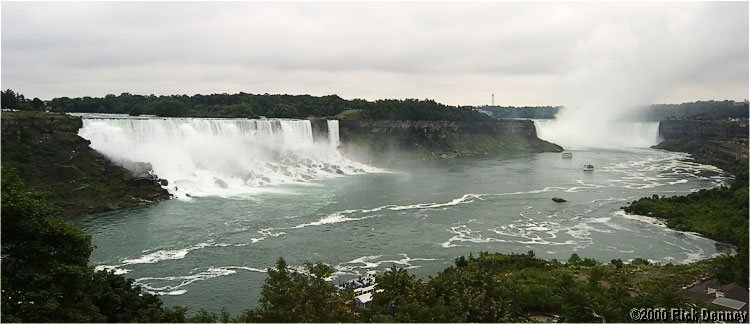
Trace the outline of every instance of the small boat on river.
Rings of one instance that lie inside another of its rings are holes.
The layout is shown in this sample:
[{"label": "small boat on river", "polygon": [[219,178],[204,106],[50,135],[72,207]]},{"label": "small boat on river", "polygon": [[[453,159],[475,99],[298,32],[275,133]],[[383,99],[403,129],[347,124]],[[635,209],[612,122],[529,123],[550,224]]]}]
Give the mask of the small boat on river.
[{"label": "small boat on river", "polygon": [[[354,295],[354,302],[361,306],[364,306],[372,301],[373,293],[376,292],[376,272],[371,270],[367,270],[364,277],[360,275],[358,278],[350,280],[338,285],[338,289],[342,290],[347,289],[353,289]],[[378,290],[379,292],[383,290]]]}]

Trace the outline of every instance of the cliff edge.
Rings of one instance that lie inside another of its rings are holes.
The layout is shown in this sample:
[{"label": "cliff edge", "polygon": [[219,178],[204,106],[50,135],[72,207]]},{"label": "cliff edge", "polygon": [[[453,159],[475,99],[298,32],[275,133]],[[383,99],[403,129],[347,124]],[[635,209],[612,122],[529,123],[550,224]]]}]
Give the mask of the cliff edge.
[{"label": "cliff edge", "polygon": [[56,207],[58,215],[68,217],[146,205],[169,198],[168,192],[160,187],[159,180],[147,175],[134,176],[131,172],[115,164],[88,146],[90,142],[76,135],[82,124],[81,118],[66,115],[29,112],[3,112],[0,119],[2,123],[2,172],[17,172],[24,183],[29,187],[43,193],[46,199]]},{"label": "cliff edge", "polygon": [[392,121],[370,120],[340,120],[339,125],[343,152],[356,156],[364,154],[375,160],[405,159],[412,160],[442,159],[469,156],[480,156],[499,153],[561,152],[563,147],[539,139],[532,120],[504,120],[475,122],[471,121]]},{"label": "cliff edge", "polygon": [[669,120],[661,121],[659,125],[659,136],[664,140],[653,148],[690,153],[696,162],[713,165],[731,172],[739,161],[748,160],[748,122],[745,118],[735,120]]}]

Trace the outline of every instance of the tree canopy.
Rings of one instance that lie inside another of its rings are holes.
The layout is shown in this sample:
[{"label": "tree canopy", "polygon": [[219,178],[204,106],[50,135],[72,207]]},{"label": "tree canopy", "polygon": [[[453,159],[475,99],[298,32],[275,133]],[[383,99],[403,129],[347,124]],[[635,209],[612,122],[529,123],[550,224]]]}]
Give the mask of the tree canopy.
[{"label": "tree canopy", "polygon": [[0,315],[3,322],[144,322],[185,321],[185,308],[164,308],[159,297],[145,293],[130,280],[110,272],[96,271],[87,264],[93,248],[90,237],[73,224],[53,216],[51,207],[34,192],[27,189],[13,170],[2,169],[2,253],[2,306]]},{"label": "tree canopy", "polygon": [[25,98],[23,94],[17,93],[10,89],[0,92],[0,104],[3,110],[7,109],[9,110],[40,111],[45,111],[45,103],[41,99],[37,98],[29,99]]},{"label": "tree canopy", "polygon": [[[154,96],[135,95],[128,93],[117,95],[108,95],[102,98],[83,97],[79,98],[60,97],[50,100],[48,105],[51,109],[66,112],[131,114],[135,115],[146,114],[169,117],[210,117],[255,118],[259,116],[281,118],[331,117],[343,114],[350,117],[354,115],[362,119],[388,120],[491,120],[490,117],[471,108],[464,108],[443,105],[432,100],[407,99],[403,100],[378,100],[373,102],[360,99],[347,100],[334,95],[318,97],[307,95],[287,95],[253,94],[246,93],[230,94]],[[352,114],[353,110],[361,113]]]}]

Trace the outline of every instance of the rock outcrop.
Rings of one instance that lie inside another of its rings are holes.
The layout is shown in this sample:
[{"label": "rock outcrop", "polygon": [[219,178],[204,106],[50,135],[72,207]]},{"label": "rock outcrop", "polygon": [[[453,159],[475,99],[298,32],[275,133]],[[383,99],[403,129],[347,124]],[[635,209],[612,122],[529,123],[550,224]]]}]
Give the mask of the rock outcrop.
[{"label": "rock outcrop", "polygon": [[146,205],[169,198],[168,192],[161,188],[160,180],[150,175],[147,164],[138,165],[139,173],[135,174],[115,164],[89,147],[89,142],[76,134],[83,123],[80,118],[66,115],[22,112],[3,112],[2,117],[2,172],[17,172],[24,183],[29,187],[41,192],[56,209],[57,214],[67,217]]},{"label": "rock outcrop", "polygon": [[666,120],[659,123],[659,135],[664,140],[653,148],[689,153],[697,162],[716,166],[728,171],[732,170],[738,161],[748,159],[748,121],[742,120],[720,120],[716,121],[696,120]]},{"label": "rock outcrop", "polygon": [[328,142],[328,132],[329,134],[327,119],[320,117],[309,117],[308,120],[310,121],[313,134],[313,138],[315,142]]},{"label": "rock outcrop", "polygon": [[442,121],[394,121],[372,120],[341,120],[339,124],[340,133],[343,150],[354,155],[366,155],[376,160],[389,159],[409,159],[416,160],[441,159],[468,156],[479,156],[498,153],[535,152],[559,152],[563,150],[560,146],[538,139],[533,121],[527,120],[502,120],[482,122]]},{"label": "rock outcrop", "polygon": [[660,122],[659,127],[659,134],[662,139],[676,139],[687,138],[699,140],[724,140],[738,138],[748,138],[748,124],[747,120],[738,121],[726,120],[718,120],[714,121],[704,120],[665,120]]}]

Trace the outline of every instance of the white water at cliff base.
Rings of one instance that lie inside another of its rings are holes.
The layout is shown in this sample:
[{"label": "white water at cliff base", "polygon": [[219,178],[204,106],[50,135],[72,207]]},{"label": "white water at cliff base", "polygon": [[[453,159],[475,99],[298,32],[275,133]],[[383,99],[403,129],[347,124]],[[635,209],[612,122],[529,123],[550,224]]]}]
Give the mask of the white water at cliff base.
[{"label": "white water at cliff base", "polygon": [[150,163],[156,176],[170,181],[166,188],[178,198],[205,196],[236,197],[268,190],[268,186],[289,183],[304,183],[308,181],[367,172],[375,169],[343,157],[338,150],[338,121],[328,121],[328,140],[314,140],[310,120],[260,119],[152,118],[88,118],[84,117],[79,136],[91,141],[91,147],[114,161],[127,166],[127,162],[145,162]]},{"label": "white water at cliff base", "polygon": [[557,119],[551,120],[534,120],[538,138],[563,146],[566,149],[609,148],[647,148],[655,145],[660,142],[658,131],[659,122],[628,122],[584,120],[573,124]]}]

